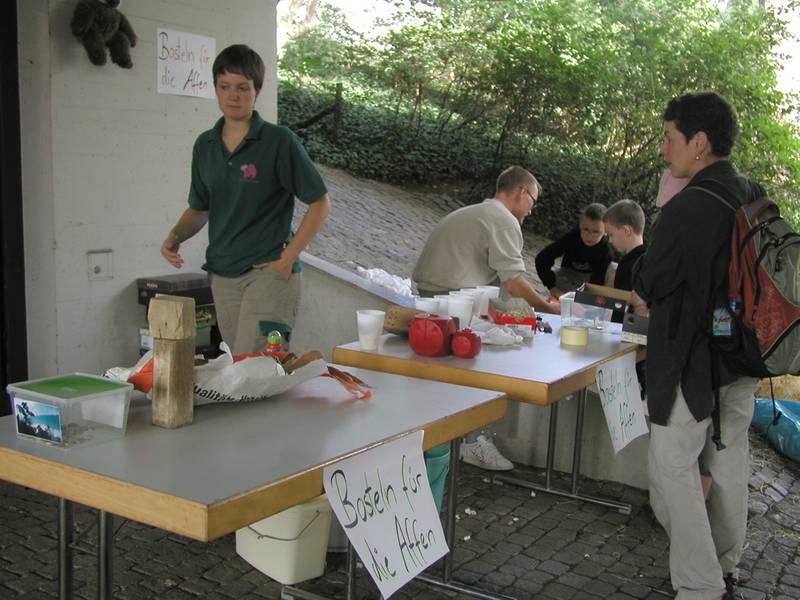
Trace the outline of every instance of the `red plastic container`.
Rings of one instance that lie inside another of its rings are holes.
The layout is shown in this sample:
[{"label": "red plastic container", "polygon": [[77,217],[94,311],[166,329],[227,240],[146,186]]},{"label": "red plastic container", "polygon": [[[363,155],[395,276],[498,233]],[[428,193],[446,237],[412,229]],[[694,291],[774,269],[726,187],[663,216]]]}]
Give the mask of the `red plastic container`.
[{"label": "red plastic container", "polygon": [[532,325],[535,332],[536,328],[536,316],[534,310],[530,307],[515,310],[515,312],[523,312],[525,316],[517,317],[508,315],[500,312],[490,303],[489,308],[489,316],[495,323],[504,325],[509,324],[523,324]]},{"label": "red plastic container", "polygon": [[456,332],[452,337],[451,346],[453,354],[462,358],[471,358],[480,353],[481,347],[481,339],[475,332],[468,328]]},{"label": "red plastic container", "polygon": [[445,356],[450,354],[452,337],[455,332],[455,323],[451,317],[424,313],[416,316],[410,325],[408,337],[410,346],[415,353],[425,356]]}]

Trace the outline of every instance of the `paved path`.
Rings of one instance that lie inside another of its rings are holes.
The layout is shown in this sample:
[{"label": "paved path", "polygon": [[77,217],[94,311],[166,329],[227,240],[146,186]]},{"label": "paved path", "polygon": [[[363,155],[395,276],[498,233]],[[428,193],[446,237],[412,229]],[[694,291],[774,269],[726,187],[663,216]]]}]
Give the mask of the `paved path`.
[{"label": "paved path", "polygon": [[[491,482],[483,471],[463,465],[460,478],[455,579],[525,599],[534,598],[545,600],[663,600],[672,597],[668,580],[666,535],[650,514],[645,492],[617,484],[586,481],[583,487],[589,493],[602,494],[634,504],[632,515],[624,517],[616,511]],[[115,599],[126,600],[161,598],[169,600],[278,600],[281,587],[237,557],[232,534],[207,545],[136,523],[128,523],[118,531],[114,567]],[[409,192],[378,183],[358,180],[340,171],[322,168],[336,207],[320,238],[314,241],[309,251],[341,266],[377,267],[407,277],[427,234],[441,216],[458,205],[443,196]],[[742,563],[742,597],[753,600],[800,600],[800,468],[775,453],[754,436],[748,543]],[[56,598],[56,499],[0,481],[0,600],[51,600]],[[342,554],[329,554],[326,575],[299,586],[321,595],[341,595],[344,579]],[[91,555],[76,556],[77,598],[95,598],[96,565]],[[413,583],[393,596],[401,600],[467,599]],[[377,593],[362,569],[359,578],[360,598],[377,599]],[[84,531],[93,523],[93,513],[83,508],[77,512],[78,527]],[[544,239],[527,234],[528,264]],[[524,476],[541,477],[541,470],[522,468]],[[95,533],[90,531],[84,543],[93,549]]]},{"label": "paved path", "polygon": [[[565,600],[663,600],[673,597],[669,591],[666,536],[650,514],[645,493],[616,483],[586,481],[585,490],[633,503],[632,516],[622,516],[616,511],[505,485],[493,484],[484,472],[469,466],[461,467],[454,579],[513,595],[520,599]],[[280,598],[280,586],[237,557],[232,534],[207,545],[130,521],[117,533],[114,568],[115,598],[122,600],[166,599],[171,600],[258,600]],[[798,466],[776,455],[755,436],[748,544],[742,564],[743,599],[797,600],[800,596],[800,520]],[[51,600],[56,598],[56,500],[46,495],[0,481],[0,599]],[[340,594],[344,584],[343,555],[329,552],[327,574],[299,586],[322,596]],[[88,600],[95,598],[96,567],[91,555],[76,556],[76,597]],[[401,600],[438,600],[466,598],[413,583],[393,596]],[[360,598],[377,599],[377,593],[363,570],[359,570]],[[86,530],[93,522],[93,513],[83,508],[76,513],[79,529]],[[541,476],[541,470],[523,468],[525,476]],[[84,544],[93,550],[95,533],[91,531]]]},{"label": "paved path", "polygon": [[[323,229],[308,248],[309,252],[337,265],[352,269],[357,265],[367,268],[381,268],[388,272],[405,278],[410,276],[417,258],[430,232],[442,217],[463,204],[444,194],[405,190],[379,182],[358,179],[340,170],[319,166],[330,192],[333,209]],[[535,275],[534,256],[549,240],[525,231],[524,260],[532,281],[539,291],[546,291]],[[299,222],[302,210],[296,215],[295,223]],[[535,208],[531,219],[535,222]]]}]

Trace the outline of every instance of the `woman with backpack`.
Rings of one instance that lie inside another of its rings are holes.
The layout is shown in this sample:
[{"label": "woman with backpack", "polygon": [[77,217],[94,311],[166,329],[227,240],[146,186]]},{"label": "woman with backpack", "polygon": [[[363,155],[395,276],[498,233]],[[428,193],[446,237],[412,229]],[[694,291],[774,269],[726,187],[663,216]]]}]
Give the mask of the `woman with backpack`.
[{"label": "woman with backpack", "polygon": [[[730,105],[716,93],[687,94],[670,100],[663,113],[664,140],[660,150],[673,177],[691,179],[663,208],[647,251],[634,275],[634,289],[650,306],[647,367],[648,397],[651,431],[648,465],[651,506],[670,537],[670,573],[677,600],[715,600],[733,597],[736,569],[745,541],[748,502],[749,458],[748,428],[753,414],[753,394],[759,380],[734,373],[712,349],[712,335],[725,333],[731,321],[725,310],[734,210],[702,188],[711,179],[725,195],[742,204],[764,192],[759,185],[739,176],[730,160],[737,131],[736,119]],[[701,458],[714,478],[707,503],[704,498],[697,461]],[[719,397],[719,411],[715,411],[715,387]]]}]

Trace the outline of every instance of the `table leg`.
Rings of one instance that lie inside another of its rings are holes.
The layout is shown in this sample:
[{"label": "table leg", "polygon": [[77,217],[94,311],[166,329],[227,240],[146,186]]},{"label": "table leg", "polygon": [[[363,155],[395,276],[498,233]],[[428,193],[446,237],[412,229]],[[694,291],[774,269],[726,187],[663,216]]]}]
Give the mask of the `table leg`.
[{"label": "table leg", "polygon": [[346,596],[347,600],[355,600],[357,595],[356,590],[356,578],[357,558],[354,546],[353,546],[348,539],[347,548],[347,589]]},{"label": "table leg", "polygon": [[72,600],[73,596],[73,551],[72,547],[73,539],[73,506],[71,501],[59,497],[58,502],[58,594],[59,600]]},{"label": "table leg", "polygon": [[331,600],[328,598],[290,586],[284,586],[281,590],[281,600]]},{"label": "table leg", "polygon": [[571,477],[571,490],[567,491],[552,487],[552,480],[556,433],[557,416],[555,403],[550,405],[550,423],[548,435],[548,443],[545,485],[539,484],[523,479],[506,475],[495,475],[495,479],[503,482],[533,490],[549,493],[560,496],[617,509],[621,514],[630,514],[632,509],[630,504],[594,496],[579,494],[578,489],[578,482],[582,449],[582,434],[585,415],[586,389],[584,388],[578,393],[576,423],[573,450],[573,461]]},{"label": "table leg", "polygon": [[113,514],[107,512],[102,510],[98,510],[98,535],[97,539],[98,581],[98,600],[112,600],[113,586],[113,539],[114,535],[113,524]]},{"label": "table leg", "polygon": [[548,443],[546,461],[546,474],[545,485],[546,489],[551,489],[552,477],[554,469],[555,446],[557,426],[558,410],[558,404],[553,402],[550,406],[548,437]]},{"label": "table leg", "polygon": [[443,581],[446,582],[450,580],[452,572],[453,552],[455,544],[455,528],[457,505],[457,486],[460,457],[460,438],[456,438],[450,441],[450,454],[448,482],[448,493],[446,510],[445,535],[446,542],[451,551],[444,557],[443,570]]},{"label": "table leg", "polygon": [[571,491],[573,495],[578,495],[578,482],[580,470],[580,466],[582,451],[582,434],[584,419],[587,389],[583,388],[578,394],[577,403],[575,435],[573,450],[572,479],[571,484]]},{"label": "table leg", "polygon": [[445,512],[445,538],[450,551],[443,557],[443,573],[441,579],[423,573],[416,576],[415,580],[484,600],[516,600],[511,597],[500,594],[495,594],[451,581],[453,556],[455,545],[455,528],[457,504],[457,481],[459,466],[460,438],[456,438],[450,441],[450,458],[448,478],[448,494]]}]

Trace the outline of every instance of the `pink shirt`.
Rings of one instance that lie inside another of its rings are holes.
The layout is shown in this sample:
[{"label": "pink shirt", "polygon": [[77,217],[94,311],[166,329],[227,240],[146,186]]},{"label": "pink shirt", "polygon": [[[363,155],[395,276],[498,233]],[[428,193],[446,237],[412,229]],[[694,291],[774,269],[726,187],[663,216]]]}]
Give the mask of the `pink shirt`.
[{"label": "pink shirt", "polygon": [[658,193],[656,199],[656,206],[660,208],[664,206],[670,200],[688,184],[690,178],[677,178],[672,175],[669,169],[665,169],[660,180]]}]

